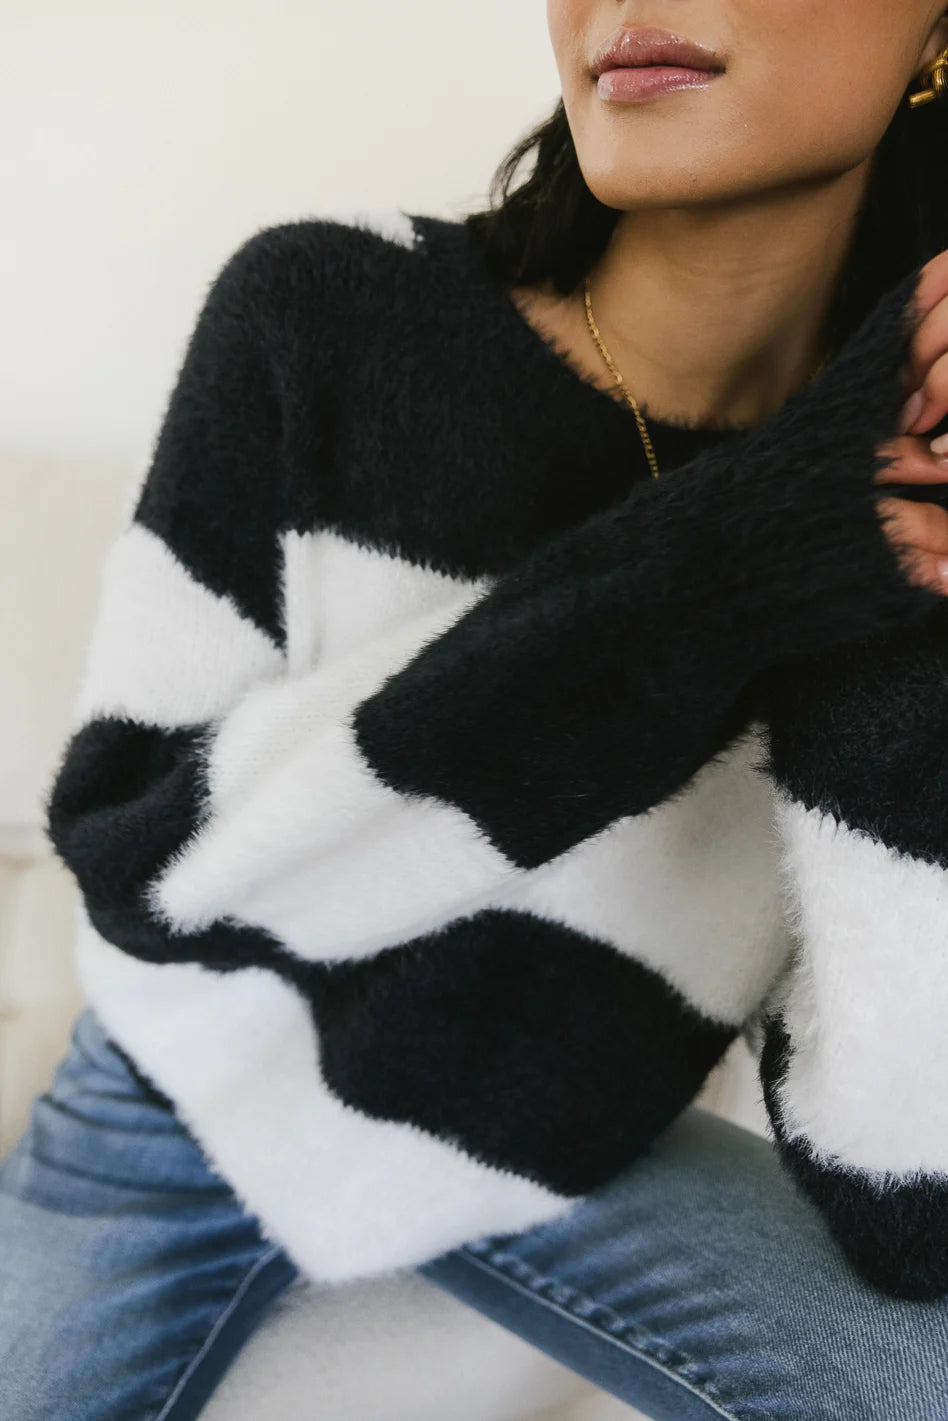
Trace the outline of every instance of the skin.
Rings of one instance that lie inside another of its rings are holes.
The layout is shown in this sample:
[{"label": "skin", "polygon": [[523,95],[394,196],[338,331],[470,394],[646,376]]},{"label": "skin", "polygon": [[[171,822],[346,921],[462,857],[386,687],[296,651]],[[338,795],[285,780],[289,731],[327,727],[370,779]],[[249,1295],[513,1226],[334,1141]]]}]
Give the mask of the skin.
[{"label": "skin", "polygon": [[[910,84],[948,44],[948,12],[938,0],[668,0],[645,7],[615,0],[547,0],[548,23],[568,119],[584,178],[599,200],[621,212],[608,247],[588,276],[594,313],[605,344],[647,418],[748,427],[774,411],[812,374],[821,357],[818,340],[869,175],[871,156]],[[904,380],[906,392],[922,389],[922,407],[908,428],[882,450],[895,461],[878,478],[887,483],[948,482],[948,459],[938,458],[923,435],[948,412],[948,251],[927,264],[917,292],[918,323]],[[596,51],[619,24],[664,27],[714,51],[725,71],[709,84],[627,103],[602,98],[589,66]],[[948,596],[948,513],[932,503],[880,498],[879,513],[909,577]],[[565,297],[548,284],[510,289],[523,315],[556,343],[582,375],[621,399],[587,328],[582,285]]]}]

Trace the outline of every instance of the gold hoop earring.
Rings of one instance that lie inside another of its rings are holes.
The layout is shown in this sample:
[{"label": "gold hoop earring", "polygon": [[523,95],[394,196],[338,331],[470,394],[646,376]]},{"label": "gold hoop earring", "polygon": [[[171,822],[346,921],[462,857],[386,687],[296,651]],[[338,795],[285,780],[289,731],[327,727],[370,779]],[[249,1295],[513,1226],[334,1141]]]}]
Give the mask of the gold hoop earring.
[{"label": "gold hoop earring", "polygon": [[944,49],[921,73],[920,79],[930,78],[932,86],[909,96],[909,106],[914,108],[928,103],[935,99],[944,97],[948,91],[948,49]]}]

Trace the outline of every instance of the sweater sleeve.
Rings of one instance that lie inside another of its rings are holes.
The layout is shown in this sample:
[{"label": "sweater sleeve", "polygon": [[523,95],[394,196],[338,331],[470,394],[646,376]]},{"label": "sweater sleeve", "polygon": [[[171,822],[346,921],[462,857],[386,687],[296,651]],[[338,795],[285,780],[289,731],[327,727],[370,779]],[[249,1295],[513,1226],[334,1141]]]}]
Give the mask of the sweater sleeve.
[{"label": "sweater sleeve", "polygon": [[134,520],[112,551],[76,730],[50,799],[51,841],[78,877],[100,932],[143,956],[233,963],[259,959],[260,944],[313,960],[363,956],[436,929],[501,897],[506,885],[629,815],[640,815],[678,791],[747,724],[754,675],[770,663],[921,618],[942,599],[906,580],[875,512],[876,445],[895,428],[908,286],[894,293],[821,377],[763,425],[696,458],[552,540],[490,584],[461,590],[456,605],[303,676],[288,677],[281,644],[279,556],[272,534],[279,486],[279,410],[261,348],[243,334],[236,270],[217,289],[198,326]]},{"label": "sweater sleeve", "polygon": [[144,475],[127,488],[121,527],[108,546],[98,574],[97,604],[62,750],[45,801],[45,832],[54,851],[76,877],[90,919],[106,939],[145,959],[192,958],[224,963],[240,955],[240,934],[224,927],[170,945],[168,930],[147,908],[143,891],[195,831],[207,804],[206,758],[210,745],[254,688],[281,680],[286,670],[281,598],[281,557],[277,534],[283,501],[279,383],[262,314],[267,309],[273,236],[264,231],[249,238],[227,260],[209,287],[189,340]]},{"label": "sweater sleeve", "polygon": [[948,1296],[948,1100],[946,1096],[948,997],[948,816],[940,787],[948,782],[948,603],[921,627],[814,658],[806,666],[768,676],[769,769],[775,788],[775,824],[796,947],[764,1010],[758,1069],[778,1155],[805,1197],[818,1208],[851,1263],[873,1285],[898,1297],[931,1300]]}]

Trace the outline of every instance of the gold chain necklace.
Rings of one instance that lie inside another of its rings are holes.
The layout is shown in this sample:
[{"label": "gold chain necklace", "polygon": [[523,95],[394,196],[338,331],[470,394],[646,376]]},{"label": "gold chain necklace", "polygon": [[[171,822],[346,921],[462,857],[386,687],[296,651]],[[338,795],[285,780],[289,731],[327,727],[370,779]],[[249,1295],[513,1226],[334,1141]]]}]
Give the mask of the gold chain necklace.
[{"label": "gold chain necklace", "polygon": [[632,408],[653,478],[660,476],[654,449],[645,422],[638,405],[614,363],[603,342],[593,315],[588,277],[584,277],[584,288],[587,323],[598,347],[625,399]]},{"label": "gold chain necklace", "polygon": [[[656,479],[659,475],[658,464],[644,418],[634,397],[628,388],[606,348],[593,315],[588,276],[583,280],[587,321],[593,337],[617,384],[627,402],[632,408],[652,475]],[[825,357],[810,377],[811,379],[823,369],[826,363]]]}]

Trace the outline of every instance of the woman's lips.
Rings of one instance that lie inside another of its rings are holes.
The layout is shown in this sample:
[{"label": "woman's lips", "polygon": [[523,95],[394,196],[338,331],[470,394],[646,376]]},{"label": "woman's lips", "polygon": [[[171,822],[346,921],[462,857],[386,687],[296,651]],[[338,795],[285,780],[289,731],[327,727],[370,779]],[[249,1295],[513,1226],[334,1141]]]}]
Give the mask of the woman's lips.
[{"label": "woman's lips", "polygon": [[605,70],[597,79],[598,93],[601,99],[625,102],[646,99],[661,93],[688,87],[707,86],[724,71],[660,65],[636,66]]}]

